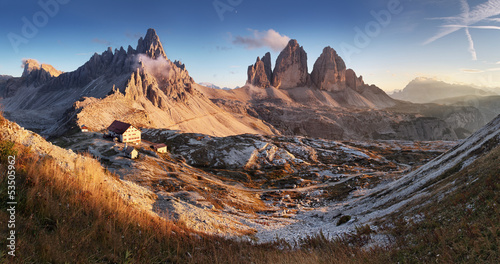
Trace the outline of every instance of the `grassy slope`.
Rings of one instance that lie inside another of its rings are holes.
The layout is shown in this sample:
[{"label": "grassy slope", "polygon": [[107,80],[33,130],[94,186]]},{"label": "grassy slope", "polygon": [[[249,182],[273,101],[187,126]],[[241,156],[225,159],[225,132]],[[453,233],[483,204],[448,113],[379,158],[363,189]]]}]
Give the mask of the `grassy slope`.
[{"label": "grassy slope", "polygon": [[[418,209],[417,214],[424,216],[422,221],[405,221],[402,216],[392,219],[395,227],[388,230],[396,239],[395,247],[399,250],[393,250],[393,260],[405,262],[419,262],[428,263],[436,261],[447,263],[498,263],[500,259],[499,247],[500,241],[500,147],[496,147],[489,153],[476,161],[465,169],[453,173],[444,180],[443,184],[455,181],[455,185],[459,187],[440,201],[434,201]],[[440,196],[437,191],[435,197]]]},{"label": "grassy slope", "polygon": [[284,242],[256,246],[246,242],[239,242],[203,235],[189,235],[190,231],[178,224],[165,221],[147,214],[128,204],[109,187],[108,182],[117,180],[102,168],[96,160],[84,165],[85,169],[74,173],[65,172],[51,158],[40,158],[25,147],[0,140],[0,234],[6,234],[8,215],[6,211],[6,152],[17,151],[16,171],[18,175],[16,185],[19,205],[16,212],[17,233],[17,255],[14,259],[6,255],[5,239],[0,239],[0,260],[17,263],[153,263],[157,262],[188,263],[374,263],[403,262],[464,262],[468,263],[487,262],[494,263],[499,260],[498,247],[500,232],[498,221],[500,209],[498,172],[500,161],[500,147],[478,160],[465,170],[449,176],[449,180],[465,180],[477,176],[478,180],[467,184],[438,203],[432,203],[419,209],[427,215],[422,222],[415,223],[405,221],[403,216],[393,217],[393,227],[384,230],[394,237],[394,246],[382,248],[378,247],[367,250],[362,249],[370,240],[370,227],[359,228],[358,233],[335,239],[329,240],[320,235],[298,242],[303,248],[297,251]]}]

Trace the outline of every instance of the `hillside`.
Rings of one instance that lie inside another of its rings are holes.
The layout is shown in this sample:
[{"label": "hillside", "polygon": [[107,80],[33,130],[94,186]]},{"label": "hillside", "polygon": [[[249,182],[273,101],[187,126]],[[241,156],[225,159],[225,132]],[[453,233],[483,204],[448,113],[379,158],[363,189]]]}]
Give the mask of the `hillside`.
[{"label": "hillside", "polygon": [[485,120],[488,121],[493,120],[496,116],[500,114],[500,96],[498,95],[485,96],[471,95],[466,95],[468,96],[463,96],[447,98],[434,101],[432,103],[440,104],[456,106],[471,106],[477,108],[482,114]]},{"label": "hillside", "polygon": [[[353,93],[345,92],[338,92],[333,94],[313,88],[305,88],[277,89],[273,87],[263,88],[248,86],[228,91],[217,90],[200,86],[193,86],[220,107],[229,112],[249,114],[270,124],[282,134],[292,136],[318,137],[332,140],[347,139],[377,140],[384,139],[419,140],[454,140],[467,137],[486,123],[480,111],[476,107],[427,105],[398,102],[394,106],[381,109],[373,109],[369,107],[356,107],[341,105],[338,98],[342,98],[344,103],[353,95],[355,101],[361,97]],[[368,106],[373,104],[366,100]]]}]

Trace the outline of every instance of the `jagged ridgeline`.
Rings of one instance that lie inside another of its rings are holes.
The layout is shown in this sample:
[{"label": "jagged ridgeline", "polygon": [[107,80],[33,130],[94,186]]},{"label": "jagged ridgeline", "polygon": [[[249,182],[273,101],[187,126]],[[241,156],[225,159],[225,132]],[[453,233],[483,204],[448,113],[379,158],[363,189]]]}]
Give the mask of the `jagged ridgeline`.
[{"label": "jagged ridgeline", "polygon": [[415,104],[391,98],[379,87],[365,83],[362,76],[358,76],[354,70],[347,67],[344,61],[332,47],[325,47],[309,74],[307,53],[297,40],[291,39],[278,56],[273,69],[271,53],[267,53],[262,57],[257,57],[256,62],[248,67],[246,86],[230,91],[223,91],[202,88],[204,93],[221,107],[229,111],[238,112],[249,112],[272,125],[282,134],[335,139],[395,139],[418,140],[453,140],[466,137],[492,119],[485,120],[478,108],[472,107]]},{"label": "jagged ridgeline", "polygon": [[367,139],[454,140],[468,136],[487,122],[482,113],[475,106],[431,105],[416,104],[393,99],[377,86],[366,84],[362,78],[349,68],[333,48],[325,47],[310,73],[307,64],[307,54],[295,39],[290,41],[277,57],[273,70],[271,54],[267,53],[248,68],[247,85],[238,89],[223,91],[208,88],[196,83],[182,63],[168,58],[161,41],[154,29],[149,29],[144,37],[138,40],[136,48],[131,47],[115,49],[109,48],[101,54],[95,54],[83,65],[74,71],[63,73],[46,64],[31,59],[24,61],[25,69],[21,78],[3,77],[0,83],[0,100],[6,117],[29,129],[36,131],[46,136],[59,136],[84,125],[94,131],[101,131],[116,119],[132,124],[137,127],[170,129],[216,136],[225,136],[241,134],[274,134],[297,135],[330,139]]},{"label": "jagged ridgeline", "polygon": [[59,135],[84,124],[91,130],[97,131],[105,128],[115,119],[131,123],[139,127],[148,127],[178,129],[187,132],[197,132],[220,136],[248,133],[272,134],[270,126],[255,118],[248,115],[237,115],[224,111],[195,89],[196,84],[183,63],[169,60],[159,38],[154,29],[148,29],[144,38],[140,38],[135,49],[129,46],[126,51],[123,47],[113,50],[109,48],[101,54],[95,54],[83,65],[73,72],[61,73],[49,65],[30,60],[26,61],[23,76],[19,78],[12,78],[0,87],[0,93],[3,97],[2,104],[7,117],[30,129],[38,131],[46,135]]}]

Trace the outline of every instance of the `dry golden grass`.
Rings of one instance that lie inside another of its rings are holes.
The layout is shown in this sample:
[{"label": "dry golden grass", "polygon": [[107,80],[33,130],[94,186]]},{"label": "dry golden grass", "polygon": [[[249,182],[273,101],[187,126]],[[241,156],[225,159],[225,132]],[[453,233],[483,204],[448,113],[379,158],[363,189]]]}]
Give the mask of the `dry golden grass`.
[{"label": "dry golden grass", "polygon": [[[120,249],[134,250],[133,256],[138,257],[147,252],[146,248],[154,245],[153,241],[160,237],[167,243],[179,243],[184,231],[171,223],[153,216],[130,205],[117,195],[110,185],[110,181],[116,181],[115,177],[105,172],[98,162],[89,157],[77,164],[74,172],[70,173],[63,170],[58,166],[56,161],[50,158],[42,158],[32,153],[25,153],[26,148],[15,146],[20,150],[16,164],[18,196],[19,203],[18,214],[18,258],[25,261],[72,262],[102,261],[119,262],[125,258],[127,250],[121,251]],[[5,185],[5,169],[3,165],[2,170],[2,184]],[[176,232],[176,239],[170,239],[172,231]],[[3,223],[6,215],[1,214]]]}]

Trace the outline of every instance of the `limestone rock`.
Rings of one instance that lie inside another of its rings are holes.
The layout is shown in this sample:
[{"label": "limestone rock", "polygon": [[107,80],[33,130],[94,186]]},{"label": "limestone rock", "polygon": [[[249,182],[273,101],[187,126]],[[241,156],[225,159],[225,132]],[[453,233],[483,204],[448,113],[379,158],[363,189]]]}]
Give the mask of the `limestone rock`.
[{"label": "limestone rock", "polygon": [[153,59],[156,59],[160,57],[167,59],[167,57],[164,50],[159,38],[156,33],[155,29],[149,28],[146,35],[143,39],[142,36],[138,41],[137,50],[136,48],[137,53],[142,53],[147,55]]},{"label": "limestone rock", "polygon": [[361,90],[365,85],[365,84],[361,75],[359,78],[357,77],[355,72],[351,69],[347,69],[345,73],[345,77],[346,85],[352,89],[358,92],[362,91]]},{"label": "limestone rock", "polygon": [[262,59],[262,60],[258,57],[255,64],[248,67],[248,78],[247,83],[261,88],[266,88],[271,86],[272,77],[271,62],[271,56],[268,51]]},{"label": "limestone rock", "polygon": [[261,60],[264,64],[264,67],[265,73],[269,81],[271,82],[273,77],[272,74],[273,74],[272,72],[271,55],[268,51]]},{"label": "limestone rock", "polygon": [[41,64],[37,61],[33,59],[27,59],[23,61],[24,66],[24,70],[22,76],[24,78],[27,85],[28,86],[32,84],[39,85],[43,84],[60,75],[62,72],[56,69],[52,66],[48,64]]},{"label": "limestone rock", "polygon": [[303,48],[298,43],[296,39],[292,39],[280,54],[277,59],[273,74],[273,78],[272,85],[277,88],[283,89],[306,86],[310,83],[307,62],[307,55]]},{"label": "limestone rock", "polygon": [[335,91],[344,90],[346,87],[346,65],[342,59],[333,48],[329,47],[325,47],[322,53],[315,63],[311,76],[312,83],[319,89],[329,91]]}]

